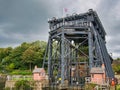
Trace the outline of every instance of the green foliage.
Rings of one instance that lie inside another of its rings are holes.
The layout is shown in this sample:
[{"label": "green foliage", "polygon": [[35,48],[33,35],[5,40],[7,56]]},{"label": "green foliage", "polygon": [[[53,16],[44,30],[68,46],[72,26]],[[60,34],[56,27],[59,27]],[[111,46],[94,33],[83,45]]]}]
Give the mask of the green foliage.
[{"label": "green foliage", "polygon": [[113,70],[116,74],[120,74],[120,60],[118,59],[116,60],[114,60],[112,66]]},{"label": "green foliage", "polygon": [[5,90],[10,90],[10,87],[6,87]]},{"label": "green foliage", "polygon": [[113,65],[113,68],[114,72],[120,72],[120,65]]},{"label": "green foliage", "polygon": [[85,88],[86,86],[86,90],[94,90],[94,88],[96,85],[97,84],[89,83],[87,84],[86,84]]},{"label": "green foliage", "polygon": [[81,51],[88,55],[88,46],[83,46],[79,48]]},{"label": "green foliage", "polygon": [[115,59],[118,60],[120,60],[120,58]]},{"label": "green foliage", "polygon": [[14,69],[15,66],[14,63],[10,63],[9,65],[9,69]]},{"label": "green foliage", "polygon": [[32,70],[34,67],[36,65],[40,67],[42,66],[43,58],[45,52],[45,48],[47,44],[46,42],[42,41],[36,41],[31,43],[27,43],[25,42],[21,44],[21,45],[14,48],[9,47],[7,48],[0,48],[0,71],[1,73],[5,73],[8,72],[6,73],[12,72],[13,74],[14,70],[27,70],[29,69]]},{"label": "green foliage", "polygon": [[12,75],[32,75],[32,72],[28,70],[15,70],[10,73]]},{"label": "green foliage", "polygon": [[16,82],[15,85],[16,90],[30,90],[31,89],[30,84],[31,83],[26,80],[20,80]]},{"label": "green foliage", "polygon": [[12,48],[10,47],[6,48],[0,48],[0,63],[3,59],[4,58],[10,54],[12,50]]},{"label": "green foliage", "polygon": [[3,90],[5,86],[6,79],[6,75],[0,75],[0,90]]},{"label": "green foliage", "polygon": [[116,86],[116,90],[120,90],[120,84],[119,84],[117,85]]}]

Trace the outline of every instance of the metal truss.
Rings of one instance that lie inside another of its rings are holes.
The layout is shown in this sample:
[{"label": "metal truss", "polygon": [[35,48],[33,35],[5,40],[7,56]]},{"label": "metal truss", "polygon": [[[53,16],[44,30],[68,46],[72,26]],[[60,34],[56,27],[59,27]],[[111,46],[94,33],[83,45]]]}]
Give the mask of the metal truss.
[{"label": "metal truss", "polygon": [[100,21],[96,12],[90,9],[87,13],[79,14],[74,15],[58,19],[54,18],[53,19],[48,21],[50,28],[49,37],[43,64],[43,67],[47,68],[48,72],[49,80],[51,85],[57,84],[61,84],[64,85],[66,81],[70,85],[84,85],[85,81],[85,77],[91,76],[89,72],[92,67],[101,67],[102,64],[104,64],[106,69],[107,77],[113,78],[114,76],[111,65],[112,60],[111,59],[107,51],[105,44],[105,37],[106,33]]}]

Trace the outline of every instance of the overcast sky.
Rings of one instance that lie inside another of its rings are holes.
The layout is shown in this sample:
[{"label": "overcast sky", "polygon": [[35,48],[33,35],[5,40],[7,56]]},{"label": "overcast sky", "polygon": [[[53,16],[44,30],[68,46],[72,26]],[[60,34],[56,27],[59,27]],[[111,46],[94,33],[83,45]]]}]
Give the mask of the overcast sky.
[{"label": "overcast sky", "polygon": [[107,33],[107,46],[109,53],[113,53],[113,57],[115,58],[120,57],[120,29],[119,31],[120,25],[120,4],[120,0],[75,0],[0,0],[0,47],[5,47],[12,46],[14,47],[21,44],[23,42],[29,42],[39,40],[46,40],[47,42],[48,36],[48,30],[49,32],[48,24],[47,22],[48,18],[57,17],[61,17],[63,8],[67,8],[68,10],[67,14],[77,13],[81,13],[86,12],[91,8],[97,12],[105,29]]}]

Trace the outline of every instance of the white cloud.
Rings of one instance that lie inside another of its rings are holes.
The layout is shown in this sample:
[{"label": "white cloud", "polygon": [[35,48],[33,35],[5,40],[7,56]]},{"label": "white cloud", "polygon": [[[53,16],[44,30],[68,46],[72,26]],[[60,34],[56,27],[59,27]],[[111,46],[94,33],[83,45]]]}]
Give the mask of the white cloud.
[{"label": "white cloud", "polygon": [[119,53],[115,53],[115,51],[112,55],[113,58],[116,59],[119,57],[120,57],[120,54]]}]

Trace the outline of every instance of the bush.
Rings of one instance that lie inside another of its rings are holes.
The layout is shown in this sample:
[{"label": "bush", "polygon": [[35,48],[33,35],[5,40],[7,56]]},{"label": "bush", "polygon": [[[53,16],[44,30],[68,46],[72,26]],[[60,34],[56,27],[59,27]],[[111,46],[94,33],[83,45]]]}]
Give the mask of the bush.
[{"label": "bush", "polygon": [[119,90],[120,90],[120,84],[118,84],[117,86],[116,84],[116,89]]},{"label": "bush", "polygon": [[86,90],[93,90],[94,88],[97,84],[89,83],[86,85]]},{"label": "bush", "polygon": [[26,80],[20,80],[16,82],[15,85],[15,90],[32,90],[32,88],[30,86],[30,82]]},{"label": "bush", "polygon": [[11,90],[10,87],[6,87],[5,90]]},{"label": "bush", "polygon": [[10,73],[12,75],[32,75],[32,72],[29,70],[15,70]]},{"label": "bush", "polygon": [[6,79],[6,75],[2,75],[4,74],[0,75],[0,90],[4,90],[3,89],[5,86]]}]

